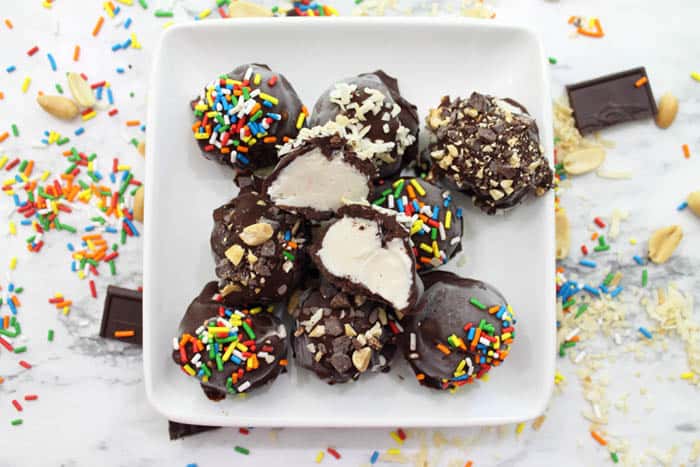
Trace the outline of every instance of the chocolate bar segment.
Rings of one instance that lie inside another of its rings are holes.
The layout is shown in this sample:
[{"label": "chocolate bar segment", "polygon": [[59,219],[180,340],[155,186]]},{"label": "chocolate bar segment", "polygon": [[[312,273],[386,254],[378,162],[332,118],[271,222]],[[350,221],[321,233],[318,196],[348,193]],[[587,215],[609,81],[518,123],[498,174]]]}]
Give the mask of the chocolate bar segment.
[{"label": "chocolate bar segment", "polygon": [[186,424],[172,421],[169,420],[169,437],[171,441],[174,440],[184,438],[193,435],[208,431],[219,429],[221,427],[211,426],[206,426]]},{"label": "chocolate bar segment", "polygon": [[657,112],[655,100],[648,79],[637,88],[637,84],[641,78],[647,77],[644,66],[629,70],[566,86],[567,92],[577,128],[583,134],[587,134],[621,123],[655,116]]},{"label": "chocolate bar segment", "polygon": [[101,326],[99,335],[104,338],[108,338],[140,345],[142,344],[142,293],[138,291],[109,285],[107,290]]}]

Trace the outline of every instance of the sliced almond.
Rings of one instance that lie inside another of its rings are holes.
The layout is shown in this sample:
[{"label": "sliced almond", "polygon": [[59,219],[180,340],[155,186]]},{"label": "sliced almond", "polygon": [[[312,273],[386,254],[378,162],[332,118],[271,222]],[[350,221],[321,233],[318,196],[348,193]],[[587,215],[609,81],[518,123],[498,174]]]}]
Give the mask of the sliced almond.
[{"label": "sliced almond", "polygon": [[317,324],[312,330],[309,334],[309,337],[314,338],[321,337],[325,335],[325,326],[320,324]]},{"label": "sliced almond", "polygon": [[66,120],[70,120],[76,117],[79,113],[78,105],[72,100],[64,96],[48,95],[38,95],[37,100],[38,104],[48,113],[55,117]]},{"label": "sliced almond", "polygon": [[144,220],[144,187],[145,186],[141,185],[136,192],[134,196],[133,205],[133,218],[141,222],[145,221]]},{"label": "sliced almond", "polygon": [[665,263],[670,258],[682,239],[683,235],[681,227],[677,225],[671,226],[659,229],[652,234],[649,241],[649,251],[648,255],[651,261],[657,264]]},{"label": "sliced almond", "polygon": [[239,236],[248,246],[256,246],[260,245],[272,237],[274,231],[271,225],[267,223],[258,223],[245,227]]},{"label": "sliced almond", "polygon": [[577,175],[590,172],[596,169],[602,164],[605,159],[605,150],[601,147],[592,147],[574,151],[569,153],[564,156],[563,163],[565,169],[568,174]]},{"label": "sliced almond", "polygon": [[670,93],[665,93],[660,99],[658,105],[658,112],[656,118],[656,123],[660,128],[665,129],[669,127],[674,121],[678,111],[678,99]]},{"label": "sliced almond", "polygon": [[352,355],[352,362],[355,367],[358,371],[362,372],[366,371],[369,365],[371,359],[372,351],[371,347],[365,347],[361,349],[354,351]]},{"label": "sliced almond", "polygon": [[240,263],[245,251],[240,245],[234,244],[225,251],[225,255],[234,266],[238,266]]},{"label": "sliced almond", "polygon": [[698,216],[700,216],[700,190],[690,193],[687,199],[688,206],[692,212]]},{"label": "sliced almond", "polygon": [[67,77],[69,88],[74,99],[83,107],[91,107],[95,105],[96,101],[93,91],[88,83],[84,80],[80,74],[72,72],[68,72]]},{"label": "sliced almond", "polygon": [[558,209],[555,214],[556,247],[556,259],[563,259],[568,256],[570,248],[570,232],[569,221],[565,211],[562,209]]},{"label": "sliced almond", "polygon": [[229,7],[229,15],[231,18],[248,17],[272,17],[273,15],[271,9],[265,7],[257,4],[241,1],[233,1]]},{"label": "sliced almond", "polygon": [[145,141],[140,141],[137,147],[137,149],[138,153],[143,157],[145,157]]}]

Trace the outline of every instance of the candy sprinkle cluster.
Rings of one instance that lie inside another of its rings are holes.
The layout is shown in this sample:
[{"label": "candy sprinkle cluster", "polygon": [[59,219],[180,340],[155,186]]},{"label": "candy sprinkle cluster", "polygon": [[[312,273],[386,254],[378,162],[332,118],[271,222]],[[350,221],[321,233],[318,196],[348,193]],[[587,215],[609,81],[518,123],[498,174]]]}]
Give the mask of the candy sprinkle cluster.
[{"label": "candy sprinkle cluster", "polygon": [[[262,359],[263,364],[271,364],[275,361],[274,350],[272,346],[264,344],[257,350],[254,326],[251,316],[261,312],[272,312],[275,307],[271,305],[264,308],[260,306],[247,309],[233,309],[220,306],[218,316],[209,319],[195,331],[195,336],[185,333],[179,339],[173,338],[173,348],[179,355],[180,364],[183,371],[205,383],[209,381],[213,371],[225,372],[224,363],[231,362],[235,365],[226,380],[227,393],[232,394],[243,393],[252,385],[246,378],[246,374],[259,368]],[[286,360],[279,360],[279,365],[286,366]]]},{"label": "candy sprinkle cluster", "polygon": [[[463,328],[465,335],[461,337],[455,334],[450,335],[447,339],[447,345],[440,343],[436,344],[437,349],[445,355],[449,355],[458,349],[467,354],[464,359],[460,360],[453,373],[453,377],[441,381],[443,389],[454,388],[473,383],[475,378],[482,379],[492,368],[500,365],[508,355],[510,346],[515,336],[514,326],[513,311],[510,305],[502,305],[486,306],[473,296],[469,301],[470,305],[501,320],[501,331],[497,335],[495,326],[484,319],[479,320],[478,325],[473,322],[466,323]],[[415,353],[415,335],[410,336],[410,351]],[[419,373],[416,378],[420,381],[426,377]]]},{"label": "candy sprinkle cluster", "polygon": [[[209,143],[202,148],[206,152],[216,152],[229,157],[230,163],[245,167],[250,164],[248,154],[251,147],[260,143],[270,145],[280,144],[289,140],[286,136],[280,142],[271,127],[283,119],[282,114],[274,111],[279,102],[278,97],[262,92],[259,87],[262,81],[262,76],[250,67],[246,71],[242,81],[233,79],[228,75],[223,75],[206,86],[204,96],[200,97],[193,109],[197,120],[192,127],[195,139]],[[296,119],[296,128],[301,129],[308,114],[303,105]],[[274,88],[278,81],[277,75],[273,75],[266,82],[267,86]]]},{"label": "candy sprinkle cluster", "polygon": [[[419,180],[401,178],[392,183],[392,187],[384,190],[371,204],[391,209],[403,214],[409,218],[408,224],[413,245],[413,251],[417,261],[417,269],[436,267],[446,263],[449,258],[444,249],[439,248],[438,241],[446,241],[454,231],[453,226],[454,222],[461,222],[462,214],[462,208],[457,208],[454,220],[451,207],[452,197],[447,190],[442,193],[442,206],[426,204],[427,194]],[[461,240],[461,234],[457,233],[450,241],[450,245],[458,244]]]}]

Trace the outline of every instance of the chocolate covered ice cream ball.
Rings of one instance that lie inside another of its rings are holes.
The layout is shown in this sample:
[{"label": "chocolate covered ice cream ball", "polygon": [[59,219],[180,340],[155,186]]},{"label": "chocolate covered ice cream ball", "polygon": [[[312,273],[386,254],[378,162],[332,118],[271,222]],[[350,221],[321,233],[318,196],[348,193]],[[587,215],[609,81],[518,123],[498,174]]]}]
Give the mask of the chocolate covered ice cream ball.
[{"label": "chocolate covered ice cream ball", "polygon": [[[400,94],[397,81],[379,69],[377,72],[363,74],[337,82],[324,92],[316,103],[309,121],[310,128],[303,130],[290,146],[297,144],[302,140],[323,135],[338,134],[346,139],[360,158],[371,161],[377,170],[376,177],[387,177],[398,173],[405,164],[416,159],[417,151],[418,120],[416,106],[406,101]],[[282,153],[290,149],[283,147]]]},{"label": "chocolate covered ice cream ball", "polygon": [[203,93],[190,103],[196,120],[191,128],[204,157],[246,172],[274,166],[278,162],[277,146],[296,136],[305,123],[307,112],[292,86],[283,75],[272,70],[265,64],[244,64],[221,76],[205,86]]},{"label": "chocolate covered ice cream ball", "polygon": [[367,295],[375,300],[385,302],[401,313],[410,312],[420,293],[422,285],[415,271],[415,259],[409,243],[409,232],[396,218],[395,214],[390,211],[384,211],[365,205],[354,204],[345,206],[338,211],[338,219],[326,227],[311,248],[312,259],[324,277],[335,286],[347,292]]},{"label": "chocolate covered ice cream ball", "polygon": [[216,274],[219,279],[220,289],[226,303],[234,305],[252,303],[275,303],[284,300],[300,282],[308,261],[307,251],[309,235],[308,224],[301,216],[287,212],[272,204],[262,195],[252,190],[247,190],[213,212],[214,225],[210,239],[210,243],[216,263]]},{"label": "chocolate covered ice cream ball", "polygon": [[543,153],[536,123],[523,106],[510,99],[500,99],[474,92],[468,99],[456,98],[453,102],[448,95],[443,97],[438,107],[431,110],[427,120],[427,127],[430,133],[430,143],[421,160],[431,166],[428,178],[472,196],[474,204],[489,214],[515,206],[530,192],[540,197],[553,187],[553,172]]},{"label": "chocolate covered ice cream ball", "polygon": [[272,312],[272,306],[255,305],[236,307],[227,307],[222,303],[216,282],[209,282],[189,306],[180,324],[178,335],[174,340],[173,359],[185,373],[198,379],[205,394],[209,399],[217,401],[234,394],[249,392],[267,383],[271,383],[285,369],[287,362],[286,328]]},{"label": "chocolate covered ice cream ball", "polygon": [[334,135],[309,139],[284,156],[272,173],[266,178],[263,189],[273,203],[287,210],[301,213],[304,217],[314,220],[329,219],[344,203],[366,201],[371,190],[374,168],[370,161],[360,159],[357,155],[340,136]]},{"label": "chocolate covered ice cream ball", "polygon": [[296,321],[296,329],[293,339],[294,358],[302,367],[315,372],[318,377],[330,384],[342,383],[359,378],[364,373],[370,371],[374,372],[388,370],[390,362],[396,350],[396,336],[403,330],[391,308],[383,303],[373,301],[365,296],[345,293],[325,281],[318,285],[302,292],[296,305],[290,311]]},{"label": "chocolate covered ice cream ball", "polygon": [[440,188],[422,179],[407,177],[384,183],[375,188],[371,201],[372,205],[390,209],[398,212],[398,219],[408,227],[418,272],[423,273],[446,263],[461,250],[461,241],[463,225],[462,210],[453,201],[449,191]]},{"label": "chocolate covered ice cream ball", "polygon": [[420,384],[437,389],[449,389],[472,383],[483,376],[493,367],[500,365],[508,355],[515,334],[513,313],[505,298],[493,286],[473,279],[463,278],[449,272],[433,271],[422,276],[426,288],[416,307],[416,313],[406,317],[401,345],[404,354],[413,369]]}]

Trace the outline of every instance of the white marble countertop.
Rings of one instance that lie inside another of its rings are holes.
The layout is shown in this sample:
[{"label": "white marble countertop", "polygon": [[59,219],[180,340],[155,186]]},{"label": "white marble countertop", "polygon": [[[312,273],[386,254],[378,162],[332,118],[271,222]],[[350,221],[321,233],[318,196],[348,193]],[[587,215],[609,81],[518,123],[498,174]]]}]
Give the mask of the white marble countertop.
[{"label": "white marble countertop", "polygon": [[[646,66],[656,97],[670,90],[680,99],[680,114],[671,129],[662,132],[649,120],[606,130],[602,136],[617,143],[608,153],[605,168],[632,171],[630,180],[608,180],[590,174],[577,178],[560,196],[572,223],[572,255],[564,264],[568,276],[595,283],[610,269],[625,272],[623,297],[631,332],[622,337],[640,348],[636,356],[601,333],[583,340],[572,354],[556,362],[564,381],[558,384],[539,430],[526,423],[518,435],[516,424],[494,428],[454,430],[408,430],[408,439],[400,449],[412,464],[425,444],[430,465],[462,465],[472,459],[475,466],[612,465],[609,449],[596,443],[589,434],[590,424],[581,414],[592,410],[577,374],[593,357],[574,364],[572,356],[583,348],[590,356],[611,351],[615,360],[603,359],[593,375],[594,382],[609,382],[596,410],[602,410],[609,423],[599,428],[624,464],[700,465],[690,460],[694,443],[700,442],[700,409],[698,387],[679,378],[688,368],[684,345],[676,336],[644,343],[635,330],[641,325],[656,329],[638,302],[647,292],[634,291],[642,269],[632,261],[633,254],[644,256],[649,232],[664,225],[680,224],[686,236],[670,261],[662,266],[647,265],[651,290],[672,282],[696,300],[700,295],[700,220],[688,211],[675,210],[689,192],[700,189],[700,83],[689,78],[692,71],[700,71],[700,37],[697,32],[700,4],[689,0],[645,1],[563,0],[559,2],[538,0],[488,2],[497,13],[497,20],[524,22],[541,31],[547,54],[559,60],[551,69],[554,98],[562,95],[563,85],[638,66]],[[41,254],[31,254],[25,249],[26,227],[16,236],[7,235],[11,197],[0,196],[0,284],[4,289],[10,280],[24,287],[20,316],[24,333],[14,346],[26,345],[29,350],[19,356],[0,349],[0,466],[49,465],[83,466],[98,465],[150,466],[155,465],[276,465],[307,465],[313,463],[319,450],[333,445],[343,457],[338,462],[327,454],[323,464],[367,465],[373,451],[397,447],[387,430],[276,430],[254,429],[246,437],[234,429],[223,429],[169,442],[166,420],[151,408],[144,393],[140,348],[97,337],[106,287],[110,282],[133,288],[141,283],[141,241],[133,238],[121,249],[116,278],[104,274],[96,278],[99,299],[91,299],[87,283],[70,273],[69,234],[51,232]],[[15,24],[11,31],[0,22],[0,92],[0,135],[16,122],[21,133],[0,143],[0,153],[35,159],[39,170],[65,168],[56,146],[43,150],[32,146],[47,128],[71,135],[75,125],[58,123],[39,110],[33,99],[40,88],[48,92],[67,70],[76,70],[111,81],[120,114],[110,119],[104,111],[77,140],[80,147],[97,153],[105,168],[114,156],[132,166],[137,179],[143,177],[143,161],[127,140],[145,138],[138,128],[126,128],[124,120],[145,120],[149,67],[158,35],[167,19],[154,18],[153,10],[175,3],[176,22],[192,19],[185,6],[196,12],[215,4],[215,0],[182,2],[149,0],[149,10],[122,5],[121,19],[128,17],[144,49],[110,52],[111,44],[125,41],[128,33],[107,21],[97,39],[89,35],[99,15],[105,15],[100,2],[55,0],[51,9],[42,8],[41,1],[1,3],[0,20],[8,18]],[[596,256],[600,266],[593,272],[577,266],[579,251],[595,215],[609,220],[614,208],[630,212],[610,253]],[[571,37],[570,15],[598,16],[607,34],[602,39]],[[415,6],[415,13],[436,10],[441,14],[458,11],[459,2],[404,2],[399,7]],[[74,301],[70,315],[64,318],[46,300],[57,291]],[[45,53],[52,52],[58,63],[58,72],[51,72]],[[335,6],[343,13],[350,13],[355,5],[346,0]],[[80,62],[72,64],[73,47],[81,45]],[[680,145],[689,144],[693,157],[684,160]],[[29,93],[21,93],[22,80],[32,77]],[[248,457],[234,452],[236,445],[251,449]],[[19,414],[10,403],[18,398],[25,407]],[[25,53],[36,43],[41,50],[31,58]],[[18,366],[20,358],[34,365],[30,371]],[[7,268],[12,256],[18,256],[17,270]],[[27,393],[40,395],[37,401],[23,402]],[[47,342],[47,329],[55,329],[55,341]],[[626,396],[628,410],[614,408]],[[87,214],[73,214],[77,226]],[[18,70],[6,74],[5,67],[15,64]],[[15,418],[24,419],[21,426],[10,425]],[[116,67],[128,68],[124,74],[116,74]],[[0,315],[9,313],[5,304]]]}]

